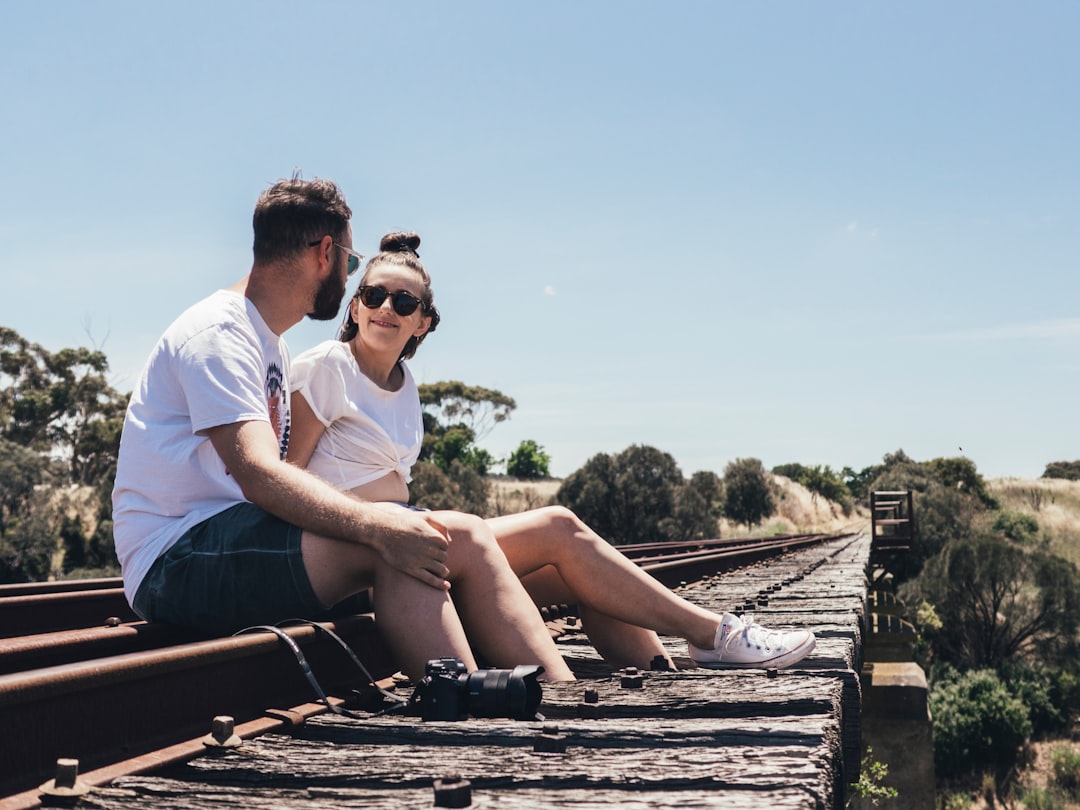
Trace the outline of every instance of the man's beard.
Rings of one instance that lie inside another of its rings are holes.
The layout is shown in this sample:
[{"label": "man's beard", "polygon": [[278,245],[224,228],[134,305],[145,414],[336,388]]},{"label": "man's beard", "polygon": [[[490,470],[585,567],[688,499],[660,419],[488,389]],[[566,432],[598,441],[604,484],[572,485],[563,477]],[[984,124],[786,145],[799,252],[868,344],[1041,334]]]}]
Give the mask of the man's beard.
[{"label": "man's beard", "polygon": [[342,273],[341,262],[343,251],[335,250],[335,258],[332,271],[320,286],[316,293],[313,304],[313,310],[307,314],[309,319],[322,321],[334,319],[338,314],[345,292],[345,288],[340,281]]}]

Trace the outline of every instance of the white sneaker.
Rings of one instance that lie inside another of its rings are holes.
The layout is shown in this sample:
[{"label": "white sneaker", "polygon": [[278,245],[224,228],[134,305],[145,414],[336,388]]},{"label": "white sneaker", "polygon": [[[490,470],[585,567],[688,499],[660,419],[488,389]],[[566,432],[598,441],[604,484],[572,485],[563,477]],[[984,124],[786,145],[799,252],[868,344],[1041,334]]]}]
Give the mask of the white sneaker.
[{"label": "white sneaker", "polygon": [[785,667],[800,661],[814,649],[816,642],[814,634],[806,630],[782,631],[769,630],[753,622],[750,616],[742,618],[725,612],[721,625],[717,628],[713,649],[701,649],[688,642],[689,655],[698,666],[709,668],[744,667],[771,668]]}]

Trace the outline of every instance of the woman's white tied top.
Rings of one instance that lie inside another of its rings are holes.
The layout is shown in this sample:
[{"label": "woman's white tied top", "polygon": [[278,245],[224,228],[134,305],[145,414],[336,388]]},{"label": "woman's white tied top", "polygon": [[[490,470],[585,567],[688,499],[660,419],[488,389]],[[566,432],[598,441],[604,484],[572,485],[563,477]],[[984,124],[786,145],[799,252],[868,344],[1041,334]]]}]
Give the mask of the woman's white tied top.
[{"label": "woman's white tied top", "polygon": [[411,468],[418,458],[423,438],[423,421],[417,386],[408,368],[403,361],[404,382],[397,391],[385,391],[362,373],[351,351],[350,344],[330,339],[293,358],[290,377],[294,393],[302,395],[326,429],[319,441],[308,464],[308,469],[342,490],[348,490],[383,477],[396,470],[407,484],[411,479]]}]

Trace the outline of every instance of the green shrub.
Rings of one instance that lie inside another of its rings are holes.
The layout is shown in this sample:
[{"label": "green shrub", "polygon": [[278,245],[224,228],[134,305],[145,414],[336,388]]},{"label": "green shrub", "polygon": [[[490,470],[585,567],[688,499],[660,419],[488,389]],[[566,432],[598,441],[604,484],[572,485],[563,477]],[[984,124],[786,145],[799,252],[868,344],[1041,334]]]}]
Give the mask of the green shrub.
[{"label": "green shrub", "polygon": [[1000,774],[1015,762],[1021,745],[1032,731],[1028,709],[1019,698],[1013,696],[993,670],[974,670],[960,675],[935,681],[930,692],[931,711],[934,718],[934,756],[938,775],[946,778],[958,776],[991,766]]},{"label": "green shrub", "polygon": [[959,793],[945,792],[943,795],[939,796],[935,803],[936,810],[968,810],[971,806],[973,802],[973,798],[968,793]]},{"label": "green shrub", "polygon": [[1051,754],[1051,763],[1056,784],[1065,790],[1073,797],[1080,795],[1080,752],[1068,746],[1060,746],[1054,748]]},{"label": "green shrub", "polygon": [[1076,678],[1069,672],[1029,663],[1021,660],[1011,660],[998,671],[1010,692],[1022,701],[1028,708],[1034,734],[1063,731],[1067,728],[1073,715],[1080,709],[1080,696],[1076,684]]},{"label": "green shrub", "polygon": [[490,487],[487,479],[473,469],[455,460],[446,472],[432,462],[418,462],[412,469],[413,479],[409,487],[411,503],[435,510],[455,510],[482,516],[487,516]]},{"label": "green shrub", "polygon": [[866,751],[862,759],[859,779],[851,785],[851,793],[853,797],[869,798],[876,807],[878,799],[885,798],[895,798],[899,795],[897,789],[883,784],[888,774],[888,765],[873,758],[873,747],[867,746]]},{"label": "green shrub", "polygon": [[517,448],[510,455],[507,462],[507,474],[521,479],[532,480],[550,477],[549,465],[550,457],[535,440],[528,439],[522,441]]},{"label": "green shrub", "polygon": [[1063,799],[1053,791],[1042,787],[1032,787],[1023,791],[1019,798],[1021,805],[1027,810],[1066,810],[1066,805]]},{"label": "green shrub", "polygon": [[1002,510],[996,517],[992,526],[993,530],[1002,534],[1007,538],[1015,542],[1024,544],[1031,543],[1037,536],[1039,529],[1038,521],[1033,516],[1023,513]]}]

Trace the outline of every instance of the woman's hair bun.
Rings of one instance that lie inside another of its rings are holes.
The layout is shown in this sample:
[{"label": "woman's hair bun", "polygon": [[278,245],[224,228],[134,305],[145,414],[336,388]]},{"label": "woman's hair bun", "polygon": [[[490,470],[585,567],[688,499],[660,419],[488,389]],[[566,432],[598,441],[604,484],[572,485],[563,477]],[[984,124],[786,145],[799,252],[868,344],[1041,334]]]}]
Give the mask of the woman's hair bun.
[{"label": "woman's hair bun", "polygon": [[418,250],[421,240],[418,234],[411,232],[395,232],[384,235],[381,240],[379,248],[381,252],[411,252],[418,255]]}]

